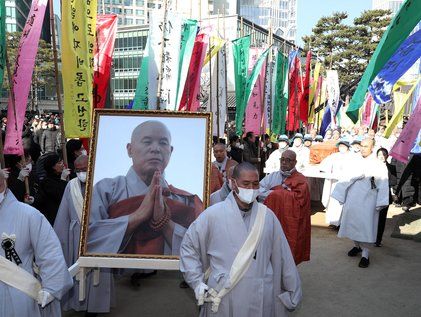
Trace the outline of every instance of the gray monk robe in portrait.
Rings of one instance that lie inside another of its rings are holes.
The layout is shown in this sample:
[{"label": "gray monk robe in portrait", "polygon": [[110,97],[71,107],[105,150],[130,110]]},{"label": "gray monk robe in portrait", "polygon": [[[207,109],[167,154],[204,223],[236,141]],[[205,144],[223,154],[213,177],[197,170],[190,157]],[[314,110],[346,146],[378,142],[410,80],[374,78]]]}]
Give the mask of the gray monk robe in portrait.
[{"label": "gray monk robe in portrait", "polygon": [[[86,179],[86,173],[88,162],[88,156],[82,155],[75,160],[74,164],[77,177],[69,181],[64,193],[54,224],[54,229],[61,243],[65,259],[69,267],[77,261],[79,253],[79,243],[81,227],[81,222]],[[76,280],[73,288],[61,299],[62,307],[65,311],[72,309],[76,311],[85,311],[93,313],[105,313],[110,311],[110,306],[114,306],[113,277],[109,269],[100,269],[99,285],[93,285],[93,272],[90,272],[87,277],[86,295],[84,301],[79,301],[79,284]],[[106,241],[108,247],[118,250],[120,246],[118,242],[113,246],[109,245],[111,241]],[[90,248],[91,252],[95,252],[95,248]],[[97,239],[97,247],[99,242]]]},{"label": "gray monk robe in portrait", "polygon": [[135,128],[132,134],[131,141],[127,146],[128,155],[132,159],[133,163],[126,176],[120,176],[110,179],[104,179],[98,182],[94,187],[91,208],[88,238],[91,244],[93,242],[91,234],[95,235],[94,239],[101,239],[98,229],[103,228],[104,235],[113,235],[121,244],[119,252],[131,254],[161,254],[178,255],[181,241],[188,227],[203,209],[202,203],[197,196],[168,185],[163,176],[164,171],[169,162],[173,148],[171,144],[171,135],[166,126],[159,121],[146,121]]},{"label": "gray monk robe in portrait", "polygon": [[[233,190],[225,200],[206,209],[189,228],[182,243],[180,254],[180,268],[186,281],[192,288],[201,307],[200,316],[239,316],[243,317],[270,316],[287,316],[287,310],[294,310],[301,300],[302,295],[300,279],[288,243],[278,220],[271,210],[254,200],[258,194],[259,180],[257,169],[248,163],[243,163],[238,166],[240,173],[234,172]],[[248,170],[244,170],[244,164],[248,165]]]},{"label": "gray monk robe in portrait", "polygon": [[[0,317],[34,317],[45,316],[52,317],[61,316],[60,299],[72,285],[72,280],[67,268],[59,242],[53,229],[47,220],[39,211],[28,205],[17,201],[11,191],[5,188],[4,176],[0,171],[0,235],[2,247],[0,247]],[[34,276],[37,270],[38,279]]]}]

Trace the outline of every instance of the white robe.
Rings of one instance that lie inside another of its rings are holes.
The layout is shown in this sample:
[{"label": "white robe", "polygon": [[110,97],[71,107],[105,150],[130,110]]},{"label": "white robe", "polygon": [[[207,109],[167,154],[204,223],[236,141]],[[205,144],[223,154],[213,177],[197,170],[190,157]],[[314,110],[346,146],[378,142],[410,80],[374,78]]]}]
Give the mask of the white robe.
[{"label": "white robe", "polygon": [[[338,237],[345,237],[358,242],[374,243],[376,240],[379,214],[378,210],[382,207],[389,205],[389,194],[388,173],[386,165],[373,155],[367,158],[361,158],[352,162],[352,166],[348,167],[352,170],[353,177],[350,181],[342,182],[338,182],[331,196],[343,204],[343,209],[340,224],[340,229],[338,233]],[[371,177],[374,177],[375,188],[372,188]]]},{"label": "white robe", "polygon": [[[206,302],[200,311],[200,316],[231,316],[252,317],[263,316],[267,317],[274,316],[287,316],[287,310],[294,310],[302,299],[301,282],[286,238],[279,222],[273,212],[269,210],[266,214],[262,238],[251,264],[244,276],[238,283],[222,300],[217,313],[212,313],[210,304]],[[189,228],[183,240],[181,248],[180,268],[187,283],[194,289],[202,282],[217,290],[227,279],[233,262],[238,252],[244,243],[255,221],[258,205],[256,201],[250,211],[246,213],[240,211],[232,193],[231,193],[225,201],[210,207],[202,213]],[[204,281],[204,273],[208,267],[212,270],[208,281]]]},{"label": "white robe", "polygon": [[[123,216],[116,218],[109,218],[108,209],[113,204],[131,197],[147,194],[150,189],[138,176],[134,170],[130,168],[126,176],[119,176],[111,179],[109,178],[101,180],[94,186],[90,214],[90,222],[88,236],[90,243],[88,246],[88,252],[109,253],[117,253],[112,249],[117,240],[121,245],[120,249],[124,248],[126,241],[123,241],[128,223],[129,216]],[[187,229],[175,223],[171,247],[165,242],[164,254],[174,255],[178,255],[182,239]],[[179,201],[189,206],[193,206],[194,202],[187,197],[176,195],[171,193],[169,198]],[[163,189],[167,188],[167,184],[163,181],[161,185]],[[105,239],[111,244],[108,248]]]},{"label": "white robe", "polygon": [[[100,274],[99,285],[93,286],[93,275],[91,271],[87,277],[86,297],[84,301],[79,301],[79,282],[75,280],[74,286],[62,299],[62,306],[65,311],[72,309],[76,311],[86,311],[94,313],[105,313],[110,311],[110,306],[114,306],[114,290],[113,277],[110,269],[101,269]],[[54,229],[61,243],[65,259],[69,267],[75,263],[78,259],[79,243],[81,227],[80,221],[73,201],[70,188],[71,184],[69,183],[66,188],[54,223]],[[116,253],[121,245],[118,239],[113,247],[108,243],[106,247],[111,249]],[[95,252],[95,247],[88,246],[91,252]],[[82,193],[84,190],[84,184],[82,184]],[[97,247],[100,241],[97,241]]]},{"label": "white robe", "polygon": [[332,225],[339,226],[340,219],[342,211],[342,205],[335,199],[331,195],[338,181],[346,181],[353,177],[349,174],[352,173],[351,165],[351,161],[358,158],[350,152],[344,153],[337,152],[330,155],[321,162],[320,169],[322,171],[332,175],[331,178],[327,178],[324,183],[322,198],[322,202],[326,209],[325,218],[326,223]]},{"label": "white robe", "polygon": [[226,182],[225,182],[223,186],[218,190],[210,195],[210,206],[214,205],[225,200],[231,191],[228,186]]},{"label": "white robe", "polygon": [[[15,249],[22,262],[19,266],[23,269],[34,275],[33,262],[38,266],[40,274],[39,278],[43,289],[47,291],[54,296],[55,300],[42,309],[35,300],[19,290],[0,281],[0,316],[9,317],[18,317],[61,316],[61,310],[59,301],[66,292],[72,285],[72,280],[67,268],[60,245],[60,243],[53,229],[47,220],[39,211],[28,205],[20,202],[16,199],[10,190],[8,190],[5,199],[0,205],[0,239],[3,233],[10,236],[16,234]],[[5,251],[0,246],[0,255],[5,257]]]},{"label": "white robe", "polygon": [[282,153],[289,149],[287,147],[283,149],[278,149],[272,152],[269,157],[265,164],[264,173],[269,174],[280,170],[280,160],[282,156]]},{"label": "white robe", "polygon": [[298,172],[302,173],[306,167],[310,164],[310,149],[302,145],[303,146],[297,147],[293,146],[289,149],[295,152],[296,154],[296,158],[297,162],[296,166],[295,166]]}]

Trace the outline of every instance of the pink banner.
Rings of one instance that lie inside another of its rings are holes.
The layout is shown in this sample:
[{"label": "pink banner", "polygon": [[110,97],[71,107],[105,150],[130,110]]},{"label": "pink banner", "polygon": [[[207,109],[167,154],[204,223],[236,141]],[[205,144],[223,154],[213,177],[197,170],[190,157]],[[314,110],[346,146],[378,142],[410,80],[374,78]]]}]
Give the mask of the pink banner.
[{"label": "pink banner", "polygon": [[[266,69],[266,63],[264,63],[260,73],[255,84],[249,101],[247,105],[245,116],[245,133],[250,131],[255,134],[260,135],[266,131],[266,123],[264,119],[264,124],[263,131],[261,131],[262,111],[262,106],[264,90],[264,80]],[[264,50],[256,48],[250,48],[249,69],[249,76],[260,55]]]},{"label": "pink banner", "polygon": [[362,115],[362,124],[365,126],[369,127],[371,124],[371,116],[373,104],[373,99],[371,94],[367,94],[364,104],[364,111]]},{"label": "pink banner", "polygon": [[208,35],[202,33],[197,36],[195,42],[190,62],[189,69],[183,92],[182,98],[180,103],[179,110],[190,111],[196,111],[200,108],[200,103],[198,97],[200,82],[201,73],[204,59],[206,54],[208,42]]},{"label": "pink banner", "polygon": [[398,139],[395,143],[391,150],[390,155],[396,159],[407,164],[411,149],[414,147],[414,141],[416,140],[421,128],[421,98],[419,98],[416,107],[409,120],[402,131]]},{"label": "pink banner", "polygon": [[46,8],[48,0],[33,0],[31,9],[28,16],[20,41],[16,58],[13,77],[16,114],[14,111],[11,97],[9,95],[7,117],[7,125],[4,149],[4,154],[14,154],[23,155],[22,136],[23,123],[25,116],[27,102],[38,46],[40,36]]}]

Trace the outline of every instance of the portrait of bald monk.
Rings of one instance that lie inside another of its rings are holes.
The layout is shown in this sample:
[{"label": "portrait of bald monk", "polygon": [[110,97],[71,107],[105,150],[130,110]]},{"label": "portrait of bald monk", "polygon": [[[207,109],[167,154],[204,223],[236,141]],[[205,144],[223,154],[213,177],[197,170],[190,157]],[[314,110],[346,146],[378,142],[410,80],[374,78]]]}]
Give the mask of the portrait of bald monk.
[{"label": "portrait of bald monk", "polygon": [[159,121],[149,120],[140,124],[133,130],[130,141],[127,145],[127,155],[132,159],[132,165],[125,176],[118,176],[114,178],[105,178],[96,183],[93,189],[90,213],[90,220],[88,232],[88,252],[91,245],[93,249],[97,245],[96,241],[101,241],[101,246],[105,245],[104,240],[109,241],[109,247],[99,251],[100,247],[95,248],[96,252],[105,253],[118,253],[152,255],[178,255],[182,239],[188,227],[203,210],[203,204],[198,196],[179,189],[167,183],[165,179],[165,170],[170,161],[174,149],[171,143],[171,134],[166,125]]}]

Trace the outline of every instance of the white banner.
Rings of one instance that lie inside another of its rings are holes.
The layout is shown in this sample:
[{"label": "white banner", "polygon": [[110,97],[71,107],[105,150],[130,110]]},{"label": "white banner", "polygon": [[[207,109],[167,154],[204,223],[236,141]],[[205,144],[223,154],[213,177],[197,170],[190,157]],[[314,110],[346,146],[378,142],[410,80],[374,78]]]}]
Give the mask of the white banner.
[{"label": "white banner", "polygon": [[336,122],[335,118],[339,102],[340,96],[340,92],[338,75],[337,71],[333,70],[328,70],[327,73],[326,84],[327,82],[327,91],[328,107],[330,108],[331,114],[331,128],[334,129],[336,128]]},{"label": "white banner", "polygon": [[159,72],[162,76],[160,99],[160,109],[173,110],[175,109],[178,78],[179,59],[182,21],[180,16],[172,11],[167,12],[167,20],[164,24],[164,11],[154,10],[150,16],[150,26],[151,30],[150,34],[149,61],[149,71],[148,75],[149,83],[148,97],[149,101],[149,109],[157,109],[157,102],[159,78]]}]

